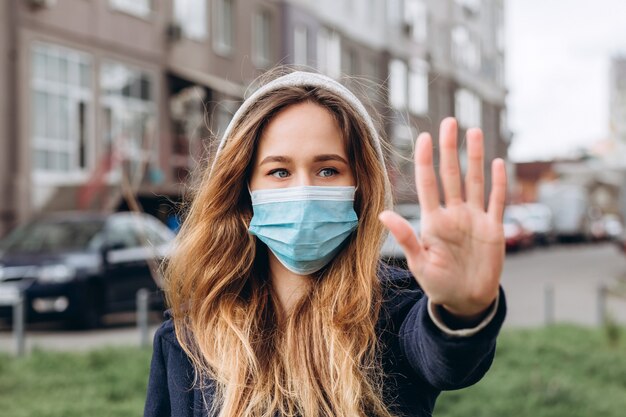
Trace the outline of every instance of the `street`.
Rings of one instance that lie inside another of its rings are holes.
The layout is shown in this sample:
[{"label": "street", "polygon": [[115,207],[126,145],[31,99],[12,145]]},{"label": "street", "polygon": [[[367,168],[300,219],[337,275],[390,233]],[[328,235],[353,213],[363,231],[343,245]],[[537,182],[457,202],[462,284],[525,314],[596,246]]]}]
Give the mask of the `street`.
[{"label": "street", "polygon": [[[518,253],[507,254],[502,279],[508,303],[508,314],[504,327],[534,326],[543,325],[552,316],[555,322],[568,322],[586,325],[595,325],[599,322],[598,301],[598,289],[600,285],[614,286],[619,279],[626,280],[626,256],[618,252],[615,246],[609,243],[579,244],[555,245],[547,248],[541,247]],[[26,341],[27,351],[35,347],[58,350],[84,350],[110,345],[137,345],[140,339],[139,332],[134,325],[134,315],[128,314],[107,318],[105,328],[93,331],[67,331],[57,326],[39,324],[28,328]],[[609,296],[606,301],[606,307],[610,317],[622,325],[626,324],[626,298]],[[10,352],[14,350],[13,334],[5,326],[0,331],[0,352]],[[151,317],[153,335],[161,316],[155,312]],[[546,295],[553,294],[552,307],[546,307]]]},{"label": "street", "polygon": [[[544,323],[546,316],[546,289],[552,286],[554,297],[554,318],[556,322],[569,322],[586,325],[594,325],[599,322],[598,305],[598,287],[603,284],[614,287],[620,278],[626,281],[626,256],[618,251],[614,244],[607,243],[577,244],[557,245],[547,248],[537,247],[529,251],[507,255],[501,282],[505,289],[509,308],[506,322],[506,326],[532,326]],[[610,317],[622,324],[626,324],[626,298],[608,297],[606,305]]]}]

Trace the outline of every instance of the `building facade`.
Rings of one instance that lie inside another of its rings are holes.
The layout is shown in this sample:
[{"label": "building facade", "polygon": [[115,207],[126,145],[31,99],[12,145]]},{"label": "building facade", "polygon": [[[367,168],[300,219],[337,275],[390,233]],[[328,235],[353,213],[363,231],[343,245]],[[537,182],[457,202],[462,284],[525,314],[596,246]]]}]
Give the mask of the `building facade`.
[{"label": "building facade", "polygon": [[387,156],[397,201],[416,201],[411,154],[418,131],[437,131],[439,119],[454,114],[462,127],[481,126],[485,132],[486,162],[497,156],[505,157],[509,135],[504,120],[506,91],[502,79],[504,50],[502,36],[503,0],[340,0],[92,0],[7,0],[0,3],[0,88],[7,93],[0,97],[0,185],[5,198],[0,200],[0,235],[36,214],[52,210],[103,208],[123,209],[125,205],[121,185],[137,194],[145,210],[158,215],[163,202],[180,199],[196,168],[201,167],[254,80],[277,63],[316,69],[345,83],[366,101],[391,145]]},{"label": "building facade", "polygon": [[[462,172],[466,171],[465,131],[470,127],[481,127],[484,133],[485,155],[485,177],[486,189],[490,190],[491,178],[490,161],[496,157],[506,158],[511,136],[506,124],[506,89],[504,83],[504,19],[503,0],[390,0],[388,6],[390,64],[389,69],[390,91],[390,104],[395,110],[394,127],[390,132],[393,140],[405,155],[417,134],[422,131],[432,132],[435,148],[438,149],[438,127],[440,120],[448,116],[456,116],[459,126],[459,154]],[[412,164],[405,162],[401,167],[403,183],[407,185],[401,198],[413,198],[414,190],[408,187],[413,183]],[[407,119],[411,124],[410,129],[405,128]],[[435,164],[438,165],[438,155],[435,151]],[[393,98],[396,91],[399,98]],[[489,197],[486,191],[485,200]]]},{"label": "building facade", "polygon": [[622,219],[626,221],[626,56],[614,56],[611,61],[609,79],[610,103],[609,102],[610,122],[610,140],[613,149],[603,157],[606,165],[621,172],[621,177],[619,199],[620,212]]},{"label": "building facade", "polygon": [[117,209],[124,205],[119,189],[122,182],[129,185],[154,212],[159,199],[148,197],[158,195],[168,199],[180,197],[190,173],[206,155],[212,136],[224,128],[243,97],[247,84],[279,59],[279,6],[276,1],[192,0],[155,1],[147,0],[8,0],[0,3],[0,55],[0,75],[3,91],[12,91],[0,100],[0,143],[3,158],[0,179],[5,198],[0,205],[0,233],[40,212],[52,210],[102,208]]}]

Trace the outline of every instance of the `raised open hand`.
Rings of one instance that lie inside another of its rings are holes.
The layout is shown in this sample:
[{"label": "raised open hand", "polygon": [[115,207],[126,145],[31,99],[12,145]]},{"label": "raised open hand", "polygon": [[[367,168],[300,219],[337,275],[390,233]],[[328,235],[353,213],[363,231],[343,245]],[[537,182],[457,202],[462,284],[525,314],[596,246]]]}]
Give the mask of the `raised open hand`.
[{"label": "raised open hand", "polygon": [[416,236],[410,224],[395,212],[385,211],[378,217],[394,236],[404,251],[409,268],[421,287],[433,303],[443,306],[447,311],[460,318],[470,320],[480,316],[497,297],[505,252],[504,235],[502,221],[506,191],[506,175],[503,159],[497,158],[492,161],[492,185],[487,212],[484,207],[483,136],[480,129],[468,129],[467,137],[468,170],[465,178],[466,200],[462,197],[457,149],[457,124],[455,118],[447,118],[442,121],[440,129],[440,173],[445,196],[445,206],[441,206],[433,164],[431,136],[427,133],[420,134],[417,140],[415,156],[415,177],[421,212],[420,237]]}]

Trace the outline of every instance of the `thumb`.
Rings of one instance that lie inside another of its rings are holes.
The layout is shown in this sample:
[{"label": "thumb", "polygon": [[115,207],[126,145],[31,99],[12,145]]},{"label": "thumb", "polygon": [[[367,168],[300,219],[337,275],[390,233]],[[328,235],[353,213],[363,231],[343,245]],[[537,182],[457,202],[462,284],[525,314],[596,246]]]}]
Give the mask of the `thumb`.
[{"label": "thumb", "polygon": [[379,214],[378,218],[383,224],[392,234],[402,249],[409,264],[410,265],[422,254],[422,246],[409,222],[401,216],[394,212],[389,210],[385,210]]}]

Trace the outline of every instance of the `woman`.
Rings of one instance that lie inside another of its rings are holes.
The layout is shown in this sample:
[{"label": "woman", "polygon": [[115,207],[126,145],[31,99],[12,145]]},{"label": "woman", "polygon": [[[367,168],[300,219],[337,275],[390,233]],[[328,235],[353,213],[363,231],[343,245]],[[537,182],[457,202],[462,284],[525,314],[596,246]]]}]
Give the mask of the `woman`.
[{"label": "woman", "polygon": [[[213,163],[204,176],[177,239],[177,247],[165,270],[169,316],[156,335],[144,416],[217,416],[221,417],[276,416],[328,417],[333,416],[430,416],[440,390],[465,387],[478,381],[492,364],[496,336],[506,313],[499,281],[505,251],[501,220],[506,186],[503,161],[493,161],[493,185],[487,213],[483,203],[482,137],[479,129],[467,131],[469,163],[465,201],[461,193],[454,118],[442,121],[440,138],[441,174],[445,195],[445,208],[440,206],[432,159],[432,143],[429,134],[419,135],[416,148],[416,182],[422,215],[421,237],[417,237],[408,223],[389,209],[391,194],[379,137],[365,108],[351,92],[326,76],[295,71],[266,84],[245,100],[224,134]],[[385,226],[393,233],[406,254],[410,272],[383,266],[378,260]]]}]

